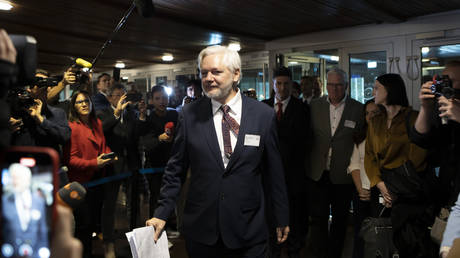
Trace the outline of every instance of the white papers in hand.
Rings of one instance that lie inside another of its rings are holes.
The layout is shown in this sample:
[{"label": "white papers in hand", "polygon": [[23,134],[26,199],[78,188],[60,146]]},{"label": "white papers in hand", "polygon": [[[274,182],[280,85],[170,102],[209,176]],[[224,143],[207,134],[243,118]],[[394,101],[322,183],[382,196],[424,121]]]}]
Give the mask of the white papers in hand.
[{"label": "white papers in hand", "polygon": [[134,258],[170,258],[168,244],[167,236],[164,230],[156,244],[153,239],[154,229],[151,225],[147,227],[137,228],[130,232],[126,233],[131,249],[132,254]]}]

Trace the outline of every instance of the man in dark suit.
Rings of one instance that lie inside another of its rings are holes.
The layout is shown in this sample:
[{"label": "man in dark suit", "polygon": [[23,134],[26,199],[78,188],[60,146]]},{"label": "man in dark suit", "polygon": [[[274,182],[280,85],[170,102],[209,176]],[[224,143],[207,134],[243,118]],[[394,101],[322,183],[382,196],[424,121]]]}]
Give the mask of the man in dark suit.
[{"label": "man in dark suit", "polygon": [[18,163],[10,165],[8,170],[10,174],[11,184],[11,192],[6,192],[7,189],[2,190],[6,193],[2,197],[2,218],[3,216],[2,230],[3,236],[2,253],[5,254],[5,250],[12,253],[9,257],[27,257],[38,258],[49,252],[48,229],[46,221],[46,206],[44,198],[35,191],[31,191],[31,172],[29,168]]},{"label": "man in dark suit", "polygon": [[[106,170],[106,176],[109,176],[123,173],[137,171],[140,167],[140,158],[137,146],[136,125],[136,117],[133,109],[126,100],[126,90],[123,84],[117,83],[108,89],[107,94],[108,99],[111,104],[109,108],[97,111],[97,116],[101,119],[105,138],[108,145],[113,152],[115,152],[118,159],[113,165],[113,169]],[[105,258],[115,257],[114,248],[114,230],[115,208],[121,181],[113,181],[104,184],[104,199],[102,211],[102,216],[104,219],[102,223],[102,229],[104,238]]]},{"label": "man in dark suit", "polygon": [[95,111],[104,110],[102,109],[110,108],[111,105],[107,97],[107,92],[110,86],[110,84],[111,78],[109,74],[105,73],[102,74],[98,76],[97,89],[98,93],[95,94],[92,98],[95,107]]},{"label": "man in dark suit", "polygon": [[[310,163],[310,169],[306,169],[309,179],[309,187],[311,223],[311,240],[309,247],[316,257],[322,257],[337,258],[341,256],[345,236],[346,226],[352,194],[352,181],[347,171],[354,145],[353,138],[354,133],[358,131],[362,125],[364,116],[362,104],[352,99],[346,94],[348,85],[347,74],[342,70],[335,68],[327,73],[327,87],[328,95],[311,101],[311,120],[313,136],[312,150],[306,161]],[[329,216],[332,210],[332,221],[329,233],[328,228]]]},{"label": "man in dark suit", "polygon": [[[275,218],[276,230],[279,242],[285,242],[289,231],[288,222],[289,215],[287,195],[281,158],[279,154],[275,115],[272,109],[260,102],[243,96],[237,86],[241,78],[241,61],[237,52],[221,46],[212,46],[202,50],[198,57],[203,89],[207,96],[185,106],[179,117],[177,132],[173,145],[172,156],[166,166],[159,203],[153,218],[145,223],[155,227],[154,239],[157,240],[169,216],[173,210],[180,190],[181,176],[190,165],[191,171],[190,185],[183,217],[183,232],[189,257],[194,258],[213,257],[265,257],[267,236],[268,235],[265,218],[265,194],[270,196],[268,205]],[[267,183],[266,194],[263,189],[262,176]]]},{"label": "man in dark suit", "polygon": [[[274,71],[274,83],[273,88],[275,93],[275,97],[262,101],[274,108],[277,118],[277,125],[281,156],[282,158],[289,199],[290,221],[290,227],[291,231],[287,243],[288,253],[289,257],[300,257],[300,249],[304,246],[308,224],[305,162],[304,161],[307,151],[310,147],[310,130],[308,105],[303,103],[300,99],[291,96],[291,87],[292,83],[290,70],[285,67],[281,67]],[[270,257],[281,257],[281,246],[276,243],[276,238],[271,237],[269,243]]]}]

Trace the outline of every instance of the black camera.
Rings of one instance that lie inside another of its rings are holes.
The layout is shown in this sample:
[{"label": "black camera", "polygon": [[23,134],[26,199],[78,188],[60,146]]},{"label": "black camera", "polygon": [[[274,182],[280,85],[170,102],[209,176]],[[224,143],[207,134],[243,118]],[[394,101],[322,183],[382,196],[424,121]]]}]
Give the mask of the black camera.
[{"label": "black camera", "polygon": [[49,87],[56,86],[59,82],[59,78],[55,77],[50,77],[46,78],[37,76],[36,78],[35,76],[35,82],[31,85],[35,85],[40,88],[43,87]]},{"label": "black camera", "polygon": [[35,105],[35,101],[34,99],[27,90],[20,88],[13,88],[15,89],[11,89],[8,93],[7,100],[11,109],[11,117],[18,118],[26,117],[28,114],[27,115],[27,110],[34,105]]},{"label": "black camera", "polygon": [[25,35],[10,35],[11,40],[15,48],[17,53],[16,60],[16,64],[17,76],[13,79],[13,83],[12,87],[21,87],[27,85],[32,85],[36,80],[35,75],[37,63],[37,42],[35,38],[31,36]]},{"label": "black camera", "polygon": [[449,99],[450,98],[454,97],[456,94],[456,92],[452,85],[453,85],[448,75],[444,75],[440,76],[436,75],[433,78],[433,83],[431,87],[431,91],[436,97],[443,96]]}]

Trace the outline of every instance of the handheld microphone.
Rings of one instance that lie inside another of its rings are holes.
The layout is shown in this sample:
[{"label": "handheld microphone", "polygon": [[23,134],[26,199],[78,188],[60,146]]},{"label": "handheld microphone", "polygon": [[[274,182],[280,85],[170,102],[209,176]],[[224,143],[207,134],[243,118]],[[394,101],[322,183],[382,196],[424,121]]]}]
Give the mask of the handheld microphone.
[{"label": "handheld microphone", "polygon": [[172,122],[167,122],[165,125],[165,133],[169,136],[173,134],[174,132],[174,123]]},{"label": "handheld microphone", "polygon": [[134,0],[134,4],[136,5],[138,12],[140,15],[146,18],[151,17],[154,15],[154,8],[153,1],[151,0]]},{"label": "handheld microphone", "polygon": [[77,207],[84,201],[86,193],[86,190],[80,183],[76,182],[71,182],[60,189],[56,194],[56,198],[57,202],[63,205],[72,209],[74,209]]}]

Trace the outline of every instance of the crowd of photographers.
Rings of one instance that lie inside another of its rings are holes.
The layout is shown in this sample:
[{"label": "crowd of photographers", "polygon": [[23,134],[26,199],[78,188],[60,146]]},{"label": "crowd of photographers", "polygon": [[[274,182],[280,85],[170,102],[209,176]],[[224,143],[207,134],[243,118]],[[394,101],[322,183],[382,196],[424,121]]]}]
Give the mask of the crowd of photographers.
[{"label": "crowd of photographers", "polygon": [[[22,54],[17,53],[15,47],[5,31],[0,30],[0,93],[1,149],[11,146],[37,146],[54,148],[60,155],[62,170],[60,174],[60,183],[61,187],[70,181],[77,181],[86,187],[86,199],[73,212],[75,223],[75,235],[81,242],[74,240],[69,230],[67,240],[73,240],[62,246],[70,246],[65,250],[60,249],[53,252],[61,254],[54,257],[64,257],[63,253],[68,252],[70,257],[78,257],[81,252],[84,257],[92,257],[92,245],[93,232],[101,232],[103,236],[105,257],[115,257],[114,236],[115,210],[119,190],[123,180],[108,180],[92,185],[95,181],[139,170],[143,166],[160,168],[166,165],[174,136],[174,129],[177,118],[176,107],[172,108],[168,106],[168,96],[164,86],[155,86],[147,95],[147,101],[132,87],[128,90],[124,84],[117,82],[109,74],[103,73],[97,77],[93,90],[92,75],[81,66],[73,65],[66,70],[61,78],[51,77],[46,70],[34,69],[34,78],[27,84],[20,82],[22,77],[20,66],[26,65],[17,61]],[[147,175],[149,185],[145,184],[145,197],[150,199],[152,213],[159,193],[162,173],[152,173]],[[187,94],[184,98],[176,96],[179,110],[182,106],[191,102],[201,95],[200,82],[191,80],[186,90]],[[69,99],[62,99],[61,94],[68,84],[73,93]],[[69,213],[61,208],[57,210],[64,215],[63,220],[67,220]],[[128,191],[129,184],[124,184],[124,190]],[[59,231],[59,239],[64,238]],[[71,229],[69,224],[65,229]]]},{"label": "crowd of photographers", "polygon": [[[68,166],[68,179],[85,183],[145,167],[160,167],[166,164],[174,135],[174,127],[180,107],[201,96],[200,81],[190,81],[186,96],[175,101],[178,105],[177,111],[168,107],[168,97],[163,87],[155,85],[147,97],[147,103],[133,91],[128,94],[125,85],[114,81],[109,74],[102,74],[97,78],[94,93],[91,74],[71,66],[58,81],[50,77],[45,70],[36,70],[34,85],[21,85],[16,62],[17,53],[13,44],[4,30],[0,30],[0,147],[3,149],[10,145],[39,146],[51,147],[60,153],[62,165]],[[460,93],[460,61],[454,61],[447,64],[443,72],[444,78],[435,86],[432,81],[423,84],[420,90],[419,97],[421,107],[414,125],[409,128],[408,135],[411,141],[427,151],[427,166],[436,172],[436,188],[435,198],[438,207],[446,207],[451,213],[440,249],[441,256],[447,257],[456,239],[460,237],[460,151]],[[72,213],[62,207],[58,208],[62,230],[55,233],[53,253],[58,257],[79,257],[82,252],[85,257],[91,257],[91,233],[98,230],[103,232],[106,257],[114,257],[114,208],[121,181],[114,181],[90,188],[84,208],[75,213],[76,226],[75,233],[85,247],[83,252],[80,243],[72,237],[70,222]],[[159,192],[161,181],[161,174],[150,174],[148,178],[149,186],[145,188],[150,195],[150,217],[153,212]],[[59,95],[67,85],[72,85],[73,95],[69,100],[59,100]],[[391,203],[392,196],[382,196]],[[99,227],[101,214],[105,218]]]}]

